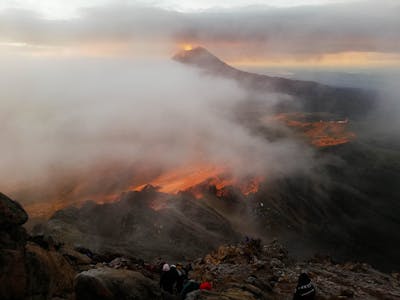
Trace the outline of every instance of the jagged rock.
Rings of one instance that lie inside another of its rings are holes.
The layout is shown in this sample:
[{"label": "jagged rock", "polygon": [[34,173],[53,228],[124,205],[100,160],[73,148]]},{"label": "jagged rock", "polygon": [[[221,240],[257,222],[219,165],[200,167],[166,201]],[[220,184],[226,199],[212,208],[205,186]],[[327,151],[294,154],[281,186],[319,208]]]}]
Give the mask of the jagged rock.
[{"label": "jagged rock", "polygon": [[112,260],[112,261],[108,263],[108,266],[115,269],[121,269],[121,268],[125,269],[132,268],[133,264],[133,263],[130,259],[123,257],[118,257]]},{"label": "jagged rock", "polygon": [[26,232],[25,228],[19,226],[11,227],[7,228],[7,230],[0,230],[0,248],[3,249],[23,249],[27,242],[28,236],[27,232]]},{"label": "jagged rock", "polygon": [[201,299],[199,298],[201,293],[201,291],[200,290],[196,290],[196,291],[191,292],[187,294],[185,300],[192,300]]},{"label": "jagged rock", "polygon": [[54,250],[48,251],[33,243],[29,243],[26,248],[26,265],[28,277],[28,294],[39,299],[50,299],[54,296],[63,296],[72,292],[73,288],[73,281],[76,273],[72,267],[63,256],[63,255]]},{"label": "jagged rock", "polygon": [[232,288],[222,292],[210,291],[198,290],[190,293],[186,296],[185,300],[252,300],[261,299],[256,297],[251,293],[247,291],[242,290],[238,288]]},{"label": "jagged rock", "polygon": [[58,249],[61,247],[61,243],[57,243],[52,237],[53,236],[39,235],[33,235],[32,237],[31,235],[30,241],[31,241],[43,248],[47,250],[51,250]]},{"label": "jagged rock", "polygon": [[[57,296],[64,298],[73,291],[73,280],[75,276],[75,272],[72,267],[62,255],[55,250],[54,244],[49,240],[45,240],[42,238],[33,238],[29,236],[21,225],[25,223],[28,218],[27,214],[19,204],[0,193],[0,300],[7,300],[26,299],[35,300],[50,299]],[[39,243],[28,242],[28,239]]]},{"label": "jagged rock", "polygon": [[24,252],[20,250],[0,249],[0,299],[4,300],[13,299],[24,299],[27,283],[27,276],[26,272],[24,256]]},{"label": "jagged rock", "polygon": [[[55,243],[51,236],[43,236],[29,237],[25,230],[21,225],[24,221],[24,210],[19,211],[18,204],[1,194],[0,201],[1,205],[0,216],[4,226],[0,230],[0,300],[26,299],[33,300],[51,299],[86,300],[97,299],[101,300],[148,299],[160,299],[162,295],[156,283],[156,275],[147,276],[150,272],[143,261],[129,256],[125,257],[113,252],[103,256],[99,256],[84,248],[73,249],[69,246]],[[315,259],[305,262],[296,262],[289,257],[286,249],[276,241],[261,247],[260,240],[249,239],[235,246],[222,246],[204,257],[195,261],[194,269],[189,275],[198,281],[213,281],[213,291],[198,291],[191,293],[187,299],[198,300],[217,300],[290,299],[300,273],[306,270],[316,288],[318,299],[400,299],[400,282],[398,273],[384,274],[363,263],[352,263],[338,264],[329,259]],[[87,270],[74,277],[77,270]],[[173,295],[163,299],[176,299]]]},{"label": "jagged rock", "polygon": [[[214,291],[207,293],[202,291],[197,293],[195,299],[231,299],[291,299],[300,273],[307,272],[316,288],[318,299],[400,299],[400,282],[395,274],[389,275],[379,272],[367,264],[357,263],[336,264],[328,259],[297,262],[291,260],[283,246],[275,241],[272,244],[266,245],[261,249],[252,247],[250,243],[244,243],[234,246],[223,246],[196,263],[192,275],[196,280],[201,281],[206,277],[213,281]],[[258,268],[259,261],[265,262],[264,268]]]},{"label": "jagged rock", "polygon": [[354,292],[352,290],[348,289],[345,289],[341,291],[340,296],[347,298],[353,298],[354,296]]},{"label": "jagged rock", "polygon": [[231,288],[233,289],[228,289],[228,290],[220,294],[220,298],[218,299],[235,300],[250,300],[261,299],[257,297],[252,293],[248,291],[237,288]]},{"label": "jagged rock", "polygon": [[60,248],[59,252],[73,265],[77,266],[84,265],[88,265],[92,263],[93,262],[92,260],[89,256],[79,252],[67,246],[65,247]]},{"label": "jagged rock", "polygon": [[[123,195],[119,201],[102,205],[92,204],[76,208],[70,207],[56,212],[42,228],[37,228],[38,233],[53,236],[55,240],[78,247],[86,248],[102,257],[109,253],[125,257],[138,257],[148,260],[160,257],[166,260],[178,260],[193,259],[208,252],[226,242],[237,242],[239,236],[228,220],[214,209],[189,194],[170,195],[158,192],[155,188],[147,188],[140,192],[130,192]],[[161,203],[166,206],[159,211],[154,208],[155,203]],[[103,261],[111,262],[115,257]]]},{"label": "jagged rock", "polygon": [[0,299],[4,300],[11,299],[23,299],[25,293],[25,289],[27,281],[27,277],[25,265],[25,256],[24,249],[28,236],[25,229],[19,226],[27,221],[28,217],[26,213],[20,205],[0,192]]},{"label": "jagged rock", "polygon": [[28,220],[28,216],[27,214],[20,204],[12,200],[5,195],[0,192],[0,228],[12,226],[16,226],[24,224]]},{"label": "jagged rock", "polygon": [[129,270],[108,268],[109,267],[100,267],[102,268],[88,270],[77,275],[75,279],[75,292],[76,300],[122,300],[157,299],[161,299],[161,294],[159,288],[155,282],[145,277],[141,273]]}]

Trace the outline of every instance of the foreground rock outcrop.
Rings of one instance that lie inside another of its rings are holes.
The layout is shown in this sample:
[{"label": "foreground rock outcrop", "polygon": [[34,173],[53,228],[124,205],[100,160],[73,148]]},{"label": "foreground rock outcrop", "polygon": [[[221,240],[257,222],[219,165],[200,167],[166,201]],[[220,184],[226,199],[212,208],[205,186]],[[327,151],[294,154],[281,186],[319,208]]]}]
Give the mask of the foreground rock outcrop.
[{"label": "foreground rock outcrop", "polygon": [[[167,296],[158,289],[160,259],[151,264],[143,260],[114,253],[98,254],[87,248],[74,248],[69,245],[57,243],[51,236],[29,236],[22,226],[28,218],[22,206],[0,193],[0,300],[61,300],[87,300],[180,299],[176,296]],[[259,239],[248,239],[236,245],[222,246],[193,263],[193,271],[189,272],[189,277],[199,282],[212,282],[213,290],[198,290],[188,294],[186,300],[243,300],[266,299],[292,299],[298,276],[302,272],[307,272],[316,288],[317,299],[400,299],[400,273],[384,274],[363,263],[352,263],[338,264],[327,258],[317,258],[304,262],[296,261],[289,256],[287,251],[282,245],[275,241],[264,246]]]},{"label": "foreground rock outcrop", "polygon": [[23,208],[16,202],[4,195],[0,193],[0,299],[4,300],[13,299],[19,300],[22,299],[51,299],[56,296],[68,298],[71,293],[73,286],[73,282],[76,272],[66,258],[47,243],[47,249],[34,242],[29,241],[31,238],[22,226],[29,218]]},{"label": "foreground rock outcrop", "polygon": [[27,286],[28,278],[25,265],[25,246],[27,242],[28,236],[25,230],[21,225],[27,221],[28,217],[26,213],[20,205],[3,194],[0,194],[0,299],[22,299],[25,295],[25,289]]},{"label": "foreground rock outcrop", "polygon": [[277,242],[262,246],[259,240],[252,240],[235,246],[222,246],[199,261],[195,266],[193,275],[198,281],[211,280],[214,284],[214,291],[198,292],[191,299],[205,299],[209,300],[220,299],[232,300],[241,299],[292,299],[294,290],[300,273],[307,272],[316,288],[318,299],[400,299],[400,278],[398,273],[389,275],[379,272],[367,264],[357,263],[336,264],[327,258],[316,258],[307,262],[297,262],[289,258],[287,251]]},{"label": "foreground rock outcrop", "polygon": [[96,269],[92,269],[81,273],[75,278],[75,292],[76,300],[101,300],[124,299],[130,299],[134,300],[145,299],[161,299],[161,293],[156,283],[139,272],[130,270],[116,269],[106,267]]}]

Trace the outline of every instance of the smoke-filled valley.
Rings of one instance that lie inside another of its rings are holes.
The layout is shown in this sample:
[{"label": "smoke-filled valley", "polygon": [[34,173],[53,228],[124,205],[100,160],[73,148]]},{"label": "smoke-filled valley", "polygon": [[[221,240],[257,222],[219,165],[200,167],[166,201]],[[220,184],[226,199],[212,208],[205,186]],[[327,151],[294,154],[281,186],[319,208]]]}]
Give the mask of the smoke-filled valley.
[{"label": "smoke-filled valley", "polygon": [[[376,2],[366,0],[364,14],[376,23],[358,22],[360,3],[333,3],[270,7],[258,3],[242,9],[234,6],[188,11],[171,8],[124,4],[87,7],[77,16],[43,16],[21,8],[0,9],[0,99],[1,140],[0,177],[0,299],[14,299],[168,299],[165,293],[157,288],[160,262],[189,262],[193,265],[192,280],[213,282],[213,292],[202,291],[191,299],[291,299],[299,271],[309,273],[321,298],[395,299],[400,296],[399,272],[400,268],[400,156],[398,67],[399,62],[395,12],[400,8],[394,1],[386,0],[379,11],[387,15],[387,19],[375,16]],[[378,23],[387,31],[380,36]]]},{"label": "smoke-filled valley", "polygon": [[[312,149],[300,142],[285,137],[271,142],[234,120],[245,102],[251,100],[252,95],[232,80],[207,76],[175,62],[157,63],[77,63],[70,65],[43,66],[40,76],[35,75],[35,66],[24,67],[24,73],[5,72],[7,79],[3,79],[3,103],[3,119],[8,130],[3,132],[4,146],[11,157],[2,157],[3,168],[19,170],[14,173],[8,173],[2,180],[6,192],[14,196],[36,204],[61,201],[67,205],[69,201],[83,201],[95,196],[99,202],[110,200],[121,192],[135,189],[152,182],[157,185],[157,178],[171,173],[171,179],[160,179],[161,191],[178,192],[208,179],[224,173],[239,180],[251,177],[279,174],[287,174],[312,168]],[[264,117],[272,116],[274,106],[282,95],[270,93],[262,95]],[[22,90],[18,89],[21,84],[32,81],[36,82]],[[193,183],[172,183],[184,180],[193,179]],[[16,88],[6,87],[10,79]],[[286,157],[298,157],[290,163]],[[278,126],[272,122],[268,129]]]}]

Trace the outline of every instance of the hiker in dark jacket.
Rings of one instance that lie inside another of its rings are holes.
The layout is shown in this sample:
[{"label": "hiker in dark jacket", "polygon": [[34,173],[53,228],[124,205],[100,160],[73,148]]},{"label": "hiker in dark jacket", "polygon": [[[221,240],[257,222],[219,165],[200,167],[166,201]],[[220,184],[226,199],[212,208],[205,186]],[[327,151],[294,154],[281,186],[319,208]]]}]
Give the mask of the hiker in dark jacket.
[{"label": "hiker in dark jacket", "polygon": [[167,293],[173,294],[173,287],[177,280],[178,274],[174,265],[169,266],[168,264],[164,264],[160,278],[160,286],[163,290],[169,292]]},{"label": "hiker in dark jacket", "polygon": [[296,287],[294,295],[293,300],[306,300],[304,299],[310,300],[315,299],[315,289],[310,279],[306,273],[302,273],[299,277],[297,287]]},{"label": "hiker in dark jacket", "polygon": [[193,271],[193,268],[191,262],[189,262],[184,268],[185,271],[187,276],[189,276],[189,272]]},{"label": "hiker in dark jacket", "polygon": [[178,273],[178,276],[176,286],[177,293],[180,294],[183,288],[185,281],[187,281],[187,276],[186,272],[181,264],[177,264],[177,268],[176,269]]},{"label": "hiker in dark jacket", "polygon": [[197,282],[193,280],[189,280],[184,286],[181,293],[181,298],[184,300],[186,297],[186,295],[193,291],[198,290],[200,287],[200,283]]}]

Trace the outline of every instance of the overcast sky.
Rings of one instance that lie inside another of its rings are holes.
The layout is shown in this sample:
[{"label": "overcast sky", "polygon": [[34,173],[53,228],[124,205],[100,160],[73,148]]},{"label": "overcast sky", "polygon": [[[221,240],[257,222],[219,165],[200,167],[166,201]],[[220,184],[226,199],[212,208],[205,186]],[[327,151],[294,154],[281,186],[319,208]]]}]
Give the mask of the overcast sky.
[{"label": "overcast sky", "polygon": [[79,16],[79,10],[84,7],[94,7],[102,5],[115,4],[139,4],[152,7],[156,7],[184,12],[190,12],[208,9],[213,9],[217,8],[222,9],[241,7],[256,5],[266,5],[276,7],[284,7],[308,5],[322,5],[330,3],[357,1],[355,0],[222,0],[217,2],[214,0],[138,0],[134,1],[124,0],[41,0],[3,0],[0,4],[0,9],[15,8],[32,10],[36,11],[46,17],[54,19],[75,17]]},{"label": "overcast sky", "polygon": [[240,65],[303,65],[310,66],[319,65],[327,67],[344,66],[383,66],[387,67],[400,66],[400,2],[393,0],[361,0],[357,1],[323,0],[271,0],[267,1],[255,0],[218,1],[217,8],[211,0],[196,1],[160,0],[147,1],[101,0],[92,1],[84,0],[57,1],[51,0],[5,0],[0,3],[0,58],[18,55],[64,57],[128,57],[132,58],[155,57],[169,57],[185,44],[200,45],[207,48],[228,62]]}]

